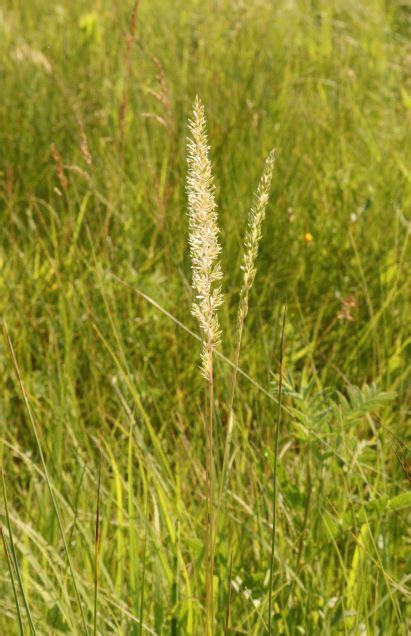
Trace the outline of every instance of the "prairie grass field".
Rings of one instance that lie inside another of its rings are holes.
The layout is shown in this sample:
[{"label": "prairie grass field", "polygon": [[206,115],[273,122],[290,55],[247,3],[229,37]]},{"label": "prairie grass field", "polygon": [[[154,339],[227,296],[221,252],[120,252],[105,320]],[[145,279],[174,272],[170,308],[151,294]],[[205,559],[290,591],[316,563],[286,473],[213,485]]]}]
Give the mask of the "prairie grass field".
[{"label": "prairie grass field", "polygon": [[[0,635],[286,635],[405,636],[411,632],[411,332],[410,328],[411,148],[411,6],[407,0],[153,0],[116,2],[109,0],[2,0],[0,7],[0,462],[3,470],[0,498]],[[194,315],[186,183],[188,123],[197,94],[204,105],[220,232],[223,300],[218,312],[222,340],[212,353],[214,368],[211,413],[207,383],[201,372],[201,331]],[[238,311],[247,220],[266,157],[274,147],[275,162],[237,365]],[[210,570],[206,541],[208,502],[214,522],[214,569]],[[207,421],[211,414],[213,463],[207,465]],[[213,603],[211,625],[205,597],[211,579]]]}]

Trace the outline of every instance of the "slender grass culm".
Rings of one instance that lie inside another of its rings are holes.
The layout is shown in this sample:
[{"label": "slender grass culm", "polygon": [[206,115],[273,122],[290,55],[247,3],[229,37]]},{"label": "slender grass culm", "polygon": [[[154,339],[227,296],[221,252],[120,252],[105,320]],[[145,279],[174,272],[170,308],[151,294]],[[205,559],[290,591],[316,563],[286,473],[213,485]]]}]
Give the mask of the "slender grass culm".
[{"label": "slender grass culm", "polygon": [[287,312],[287,298],[285,302],[282,327],[280,345],[279,373],[278,390],[277,421],[274,436],[274,459],[272,477],[273,492],[272,501],[272,518],[273,516],[271,539],[271,548],[269,572],[270,572],[269,581],[268,610],[268,636],[271,636],[273,632],[272,623],[272,605],[273,587],[274,565],[276,542],[277,520],[278,473],[278,455],[279,433],[281,421],[282,398],[283,376],[284,345],[285,341],[285,331]]},{"label": "slender grass culm", "polygon": [[101,450],[99,453],[98,469],[97,490],[96,519],[95,528],[95,544],[94,577],[94,600],[93,627],[93,636],[97,636],[97,619],[98,595],[99,573],[100,530],[100,515],[101,493]]},{"label": "slender grass culm", "polygon": [[206,128],[206,120],[203,106],[197,96],[194,106],[193,116],[189,123],[187,192],[188,198],[189,232],[189,240],[192,271],[192,285],[195,296],[193,304],[193,315],[198,319],[202,334],[201,372],[208,383],[208,415],[205,426],[206,432],[206,554],[205,632],[207,636],[214,634],[214,606],[213,591],[214,557],[213,488],[214,455],[213,428],[213,395],[214,385],[213,362],[213,352],[220,339],[220,332],[217,311],[222,302],[221,286],[217,283],[223,278],[219,258],[221,249],[218,238],[217,216],[211,165],[208,154],[209,149]]},{"label": "slender grass culm", "polygon": [[255,278],[259,243],[262,237],[262,224],[264,220],[269,197],[275,160],[275,151],[273,148],[266,159],[264,169],[254,197],[254,201],[249,213],[246,233],[244,241],[244,251],[241,268],[243,272],[243,281],[241,289],[237,317],[237,327],[236,346],[232,377],[230,397],[228,407],[228,422],[224,446],[220,485],[217,509],[216,533],[218,532],[219,518],[226,478],[227,468],[229,461],[230,446],[233,429],[233,408],[236,389],[244,324],[248,311],[248,304],[249,294]]}]

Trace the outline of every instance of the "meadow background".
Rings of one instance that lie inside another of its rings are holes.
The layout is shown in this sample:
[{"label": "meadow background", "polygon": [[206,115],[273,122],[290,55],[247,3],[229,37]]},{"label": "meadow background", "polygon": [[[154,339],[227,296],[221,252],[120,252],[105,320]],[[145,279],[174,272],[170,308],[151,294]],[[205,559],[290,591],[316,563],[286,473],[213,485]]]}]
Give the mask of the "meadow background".
[{"label": "meadow background", "polygon": [[[204,383],[199,370],[200,343],[183,327],[199,332],[192,314],[185,185],[187,121],[197,92],[206,106],[221,228],[224,303],[220,312],[223,336],[220,352],[233,359],[243,237],[249,208],[267,153],[275,145],[277,158],[240,361],[241,370],[234,406],[234,427],[229,474],[217,545],[215,580],[217,634],[223,634],[231,586],[229,634],[265,634],[267,624],[273,484],[272,472],[281,323],[286,297],[289,306],[285,333],[283,410],[279,442],[278,532],[274,565],[274,626],[276,634],[408,634],[410,626],[410,288],[410,4],[404,0],[199,0],[143,0],[135,11],[132,3],[107,0],[3,0],[0,6],[0,308],[4,334],[0,341],[0,454],[8,500],[0,499],[1,523],[9,557],[0,545],[0,634],[93,634],[94,613],[96,506],[100,491],[97,634],[202,634],[204,629]],[[221,357],[216,360],[216,467],[218,480],[232,370]],[[75,590],[49,487],[54,494],[76,584]]]}]

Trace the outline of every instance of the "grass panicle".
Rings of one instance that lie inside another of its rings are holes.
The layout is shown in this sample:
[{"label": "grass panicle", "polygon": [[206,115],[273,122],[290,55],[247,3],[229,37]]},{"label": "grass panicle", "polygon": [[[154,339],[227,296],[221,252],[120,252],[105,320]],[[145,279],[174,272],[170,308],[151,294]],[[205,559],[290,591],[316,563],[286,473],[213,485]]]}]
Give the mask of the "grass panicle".
[{"label": "grass panicle", "polygon": [[206,498],[207,502],[206,523],[206,635],[214,634],[214,551],[215,547],[214,534],[214,482],[213,478],[214,468],[214,444],[213,421],[214,395],[213,351],[220,340],[220,330],[217,311],[222,302],[221,286],[218,284],[222,277],[222,271],[219,260],[221,249],[218,236],[219,234],[211,164],[208,154],[209,152],[204,107],[197,96],[194,105],[193,116],[189,124],[190,136],[188,143],[188,168],[187,183],[189,226],[189,240],[192,270],[192,283],[195,299],[193,306],[193,314],[198,319],[203,336],[202,345],[202,373],[208,382],[208,416],[206,424]]},{"label": "grass panicle", "polygon": [[243,272],[243,282],[240,294],[237,322],[238,335],[237,348],[241,347],[241,336],[244,322],[248,312],[248,303],[249,293],[252,287],[256,273],[256,261],[258,254],[259,245],[262,235],[262,224],[264,220],[269,197],[275,160],[275,151],[273,148],[266,159],[265,165],[255,196],[254,204],[251,208],[249,214],[247,230],[244,243],[244,254],[241,268]]},{"label": "grass panicle", "polygon": [[189,223],[189,240],[192,270],[192,285],[195,296],[193,307],[193,314],[198,320],[203,333],[202,354],[202,370],[204,377],[209,380],[212,370],[212,354],[221,337],[217,311],[222,302],[221,286],[216,284],[223,278],[219,257],[221,251],[218,228],[214,186],[208,145],[204,107],[197,96],[194,105],[193,116],[189,124],[190,137],[188,143],[188,164],[187,187]]}]

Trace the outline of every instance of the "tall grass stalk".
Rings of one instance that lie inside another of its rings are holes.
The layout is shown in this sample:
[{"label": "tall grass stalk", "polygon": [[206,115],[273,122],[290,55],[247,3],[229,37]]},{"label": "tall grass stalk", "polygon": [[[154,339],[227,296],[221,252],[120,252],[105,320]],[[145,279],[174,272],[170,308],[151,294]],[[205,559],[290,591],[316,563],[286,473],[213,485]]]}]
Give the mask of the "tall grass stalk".
[{"label": "tall grass stalk", "polygon": [[[147,526],[145,525],[144,539],[143,554],[143,561],[141,586],[140,595],[139,620],[139,636],[142,636],[144,623],[143,624],[144,614],[144,604],[145,590],[146,576],[147,554]],[[146,487],[145,491],[144,514],[144,519],[147,519],[148,511],[148,490]]]},{"label": "tall grass stalk", "polygon": [[94,577],[94,608],[93,631],[94,636],[97,636],[97,625],[98,603],[98,594],[99,572],[99,561],[100,539],[100,512],[101,490],[101,449],[99,452],[98,472],[97,495],[96,515],[95,534],[95,554]]},{"label": "tall grass stalk", "polygon": [[202,333],[201,371],[208,384],[208,415],[206,425],[206,590],[205,598],[206,622],[206,635],[214,634],[214,600],[213,589],[214,561],[213,484],[214,460],[213,420],[214,386],[213,352],[220,339],[220,332],[217,311],[222,302],[221,286],[217,284],[222,277],[222,272],[218,257],[221,250],[218,238],[218,229],[214,189],[206,128],[206,120],[203,106],[197,96],[194,104],[193,117],[189,123],[190,137],[188,141],[188,168],[187,183],[189,226],[189,239],[192,268],[192,285],[195,296],[193,307],[193,315],[198,319]]},{"label": "tall grass stalk", "polygon": [[269,196],[275,160],[275,151],[273,148],[267,157],[254,199],[254,203],[249,212],[248,222],[244,245],[244,254],[241,268],[243,272],[243,281],[240,296],[237,318],[237,336],[230,395],[228,407],[228,423],[224,446],[222,467],[216,517],[216,538],[217,536],[222,500],[226,478],[234,420],[233,411],[240,357],[244,324],[248,311],[248,305],[249,293],[252,287],[256,273],[256,262],[259,244],[262,236],[262,224],[264,220]]},{"label": "tall grass stalk", "polygon": [[271,636],[272,632],[272,603],[273,581],[274,568],[275,548],[276,536],[277,514],[278,455],[279,432],[281,420],[282,398],[283,374],[284,340],[285,342],[285,329],[287,310],[287,298],[285,303],[282,327],[280,349],[279,373],[278,394],[278,404],[277,419],[274,440],[274,456],[273,473],[272,477],[273,485],[272,514],[273,518],[271,542],[270,568],[269,587],[268,612],[268,635]]}]

